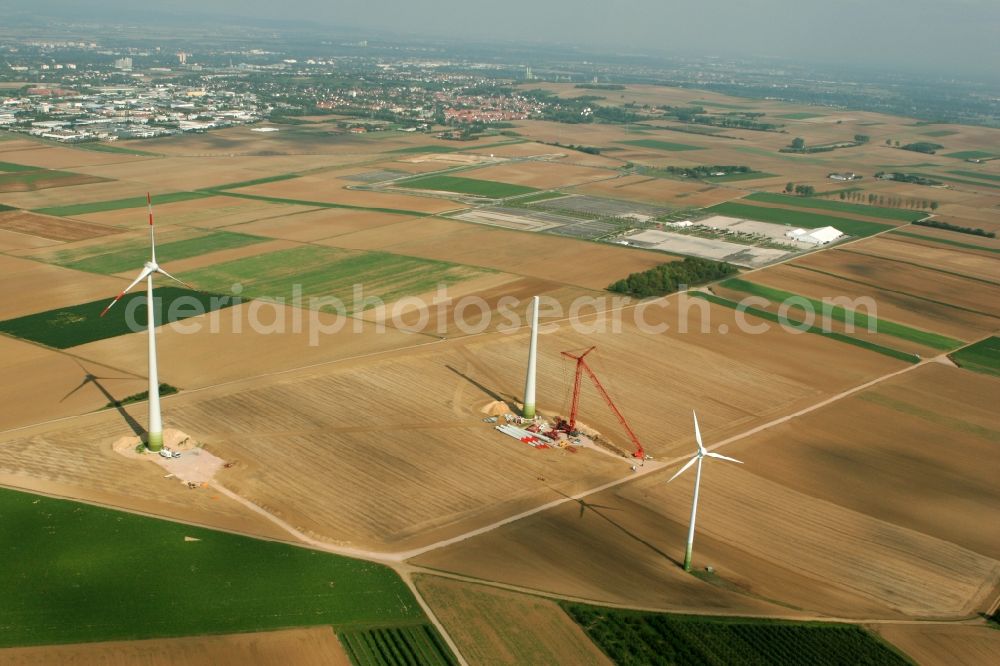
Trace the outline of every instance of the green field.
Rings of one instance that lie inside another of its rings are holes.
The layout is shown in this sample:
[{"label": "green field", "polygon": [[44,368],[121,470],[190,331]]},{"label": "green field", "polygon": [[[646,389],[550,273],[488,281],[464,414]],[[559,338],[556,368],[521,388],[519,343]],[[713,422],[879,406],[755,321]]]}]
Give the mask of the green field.
[{"label": "green field", "polygon": [[806,112],[793,112],[795,113],[780,114],[774,117],[785,119],[800,120],[825,117],[823,114],[818,114]]},{"label": "green field", "polygon": [[403,188],[449,192],[497,199],[533,193],[539,190],[535,188],[492,181],[444,175],[430,175],[397,182],[395,186]]},{"label": "green field", "polygon": [[[149,257],[149,244],[146,238],[135,238],[124,241],[116,241],[104,245],[56,251],[46,261],[68,268],[102,274],[112,274],[134,270],[137,274]],[[158,259],[166,263],[164,269],[169,271],[169,262],[201,255],[216,251],[241,247],[263,242],[270,239],[246,234],[221,231],[176,241],[164,242],[157,246]]]},{"label": "green field", "polygon": [[639,139],[641,140],[622,141],[617,143],[664,151],[674,152],[699,150],[703,149],[702,147],[650,139]]},{"label": "green field", "polygon": [[934,237],[927,236],[898,230],[892,230],[890,234],[928,241],[940,244],[948,245],[962,248],[994,253],[1000,253],[1000,248],[993,248],[967,243]]},{"label": "green field", "polygon": [[14,207],[2,204],[0,204],[0,211],[5,211],[16,210]]},{"label": "green field", "polygon": [[842,307],[832,307],[819,300],[762,285],[738,278],[732,278],[721,283],[722,287],[762,297],[776,304],[795,298],[799,303],[806,302],[818,318],[825,314],[835,321],[843,323],[853,320],[853,325],[859,329],[873,331],[932,348],[947,351],[964,345],[962,341],[930,332],[913,328],[894,322],[869,316],[861,312],[849,311]]},{"label": "green field", "polygon": [[0,172],[15,172],[36,171],[40,169],[37,167],[29,166],[6,162],[0,161]]},{"label": "green field", "polygon": [[1000,376],[1000,337],[993,336],[956,352],[951,354],[951,358],[961,367],[985,374]]},{"label": "green field", "polygon": [[618,666],[663,665],[727,665],[731,664],[825,666],[863,665],[868,666],[910,666],[913,662],[876,636],[858,626],[843,624],[682,615],[613,609],[570,603],[562,603],[567,612]]},{"label": "green field", "polygon": [[921,135],[925,136],[936,137],[941,137],[953,135],[959,133],[954,130],[932,130],[930,131],[921,132]]},{"label": "green field", "polygon": [[959,170],[948,171],[950,173],[972,178],[994,181],[1000,182],[1000,175],[986,173],[973,171]]},{"label": "green field", "polygon": [[[138,196],[124,199],[51,207],[36,210],[35,212],[56,216],[69,217],[92,213],[144,207],[148,204],[145,196]],[[165,204],[212,196],[210,193],[200,192],[177,192],[158,196],[152,198],[154,205]]]},{"label": "green field", "polygon": [[868,236],[887,230],[890,226],[879,224],[797,210],[756,206],[734,202],[728,202],[704,209],[708,212],[721,215],[806,228],[818,228],[828,226],[833,226],[844,233],[856,237]]},{"label": "green field", "polygon": [[754,107],[747,106],[700,100],[695,100],[689,103],[690,106],[695,106],[712,107],[736,110],[746,110]]},{"label": "green field", "polygon": [[[239,259],[187,272],[184,277],[197,287],[228,294],[234,282],[243,285],[243,297],[271,300],[283,299],[288,304],[292,303],[294,285],[300,288],[304,307],[309,307],[308,298],[313,297],[335,297],[343,303],[349,314],[372,306],[356,309],[354,301],[354,285],[361,285],[365,296],[382,298],[387,303],[402,297],[434,291],[439,284],[452,284],[485,274],[486,270],[442,262],[378,252],[356,251],[314,246],[300,246],[267,254]],[[336,313],[336,308],[326,303],[321,309]]]},{"label": "green field", "polygon": [[411,626],[344,632],[340,634],[340,640],[354,666],[451,666],[457,663],[451,652],[434,629],[428,625]]},{"label": "green field", "polygon": [[966,151],[962,151],[946,154],[943,156],[959,159],[983,159],[997,157],[999,153],[976,150],[968,150]]},{"label": "green field", "polygon": [[828,210],[884,219],[909,222],[927,217],[930,213],[916,211],[848,203],[839,201],[808,197],[804,197],[762,192],[756,192],[745,197],[746,200],[805,208]]},{"label": "green field", "polygon": [[250,194],[238,192],[220,190],[211,192],[207,195],[216,195],[282,204],[320,208],[326,208],[360,210],[410,216],[423,217],[429,216],[429,213],[397,209],[358,206],[354,205],[276,197]]},{"label": "green field", "polygon": [[1000,184],[988,182],[976,181],[965,179],[957,178],[950,176],[946,176],[939,173],[930,174],[933,178],[949,182],[959,183],[976,187],[984,187],[992,189],[1000,189]]},{"label": "green field", "polygon": [[[109,294],[108,298],[32,314],[0,322],[0,332],[60,349],[64,349],[100,340],[145,330],[146,324],[145,291],[140,284],[102,318],[99,314],[117,294]],[[154,300],[161,299],[155,314],[157,327],[163,324],[165,314],[168,323],[233,305],[227,297],[169,286],[154,288]],[[229,293],[228,285],[225,293]]]},{"label": "green field", "polygon": [[752,171],[753,172],[741,173],[733,173],[722,176],[712,176],[704,178],[707,182],[718,183],[758,179],[772,177],[776,176],[773,174],[764,172]]},{"label": "green field", "polygon": [[741,309],[746,312],[761,319],[780,324],[787,324],[805,332],[819,335],[911,363],[916,363],[920,360],[916,355],[836,332],[824,331],[821,326],[802,327],[801,323],[787,316],[784,321],[775,313],[754,307],[743,307],[738,303],[715,295],[702,292],[692,292],[691,296],[705,299],[716,304],[736,310]]},{"label": "green field", "polygon": [[558,192],[538,192],[540,193],[530,195],[516,199],[516,201],[509,203],[526,204],[535,203],[566,196],[564,193]]},{"label": "green field", "polygon": [[388,567],[296,547],[129,514],[78,503],[0,489],[0,541],[3,545],[4,565],[0,570],[0,589],[4,590],[0,611],[1,647],[259,631],[300,626],[332,625],[338,631],[393,626],[426,626],[426,617],[402,580]]}]

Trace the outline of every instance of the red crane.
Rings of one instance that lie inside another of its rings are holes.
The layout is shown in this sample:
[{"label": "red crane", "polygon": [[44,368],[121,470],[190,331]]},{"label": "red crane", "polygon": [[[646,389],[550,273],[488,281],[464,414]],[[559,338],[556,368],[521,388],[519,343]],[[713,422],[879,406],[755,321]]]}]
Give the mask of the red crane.
[{"label": "red crane", "polygon": [[581,354],[575,355],[569,352],[560,352],[565,356],[576,361],[576,366],[572,400],[569,421],[560,421],[554,429],[569,432],[575,430],[583,372],[586,371],[600,394],[608,405],[628,434],[635,448],[632,456],[641,460],[645,458],[644,449],[638,438],[629,425],[593,371],[585,361],[585,357],[597,347],[592,346]]}]

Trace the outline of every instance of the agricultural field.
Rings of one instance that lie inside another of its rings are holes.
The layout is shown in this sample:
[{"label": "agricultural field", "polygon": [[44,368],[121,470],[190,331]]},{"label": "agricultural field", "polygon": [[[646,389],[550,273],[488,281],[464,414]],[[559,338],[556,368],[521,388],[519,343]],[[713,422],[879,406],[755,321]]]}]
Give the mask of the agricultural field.
[{"label": "agricultural field", "polygon": [[638,139],[640,140],[620,141],[617,143],[662,151],[673,152],[680,152],[698,150],[704,149],[703,148],[686,144],[650,139]]},{"label": "agricultural field", "polygon": [[734,202],[727,202],[704,209],[708,212],[719,215],[729,216],[806,228],[818,228],[828,226],[833,226],[847,235],[858,237],[868,236],[886,231],[891,228],[887,225],[824,214],[808,212],[804,210],[758,206]]},{"label": "agricultural field", "polygon": [[[147,323],[146,292],[140,288],[125,295],[105,318],[100,314],[116,294],[111,292],[105,299],[72,305],[0,321],[0,332],[22,339],[40,343],[60,350],[113,337],[144,331]],[[153,302],[160,300],[154,312],[154,320],[157,326],[227,307],[232,304],[232,298],[173,286],[154,287]]]},{"label": "agricultural field", "polygon": [[[389,303],[405,296],[413,296],[432,291],[439,285],[448,285],[483,276],[484,270],[465,266],[380,252],[362,252],[315,246],[299,246],[266,254],[234,260],[186,272],[184,278],[205,291],[227,293],[236,282],[242,285],[243,298],[258,298],[293,304],[297,287],[303,303],[309,308],[310,299],[333,298],[343,304],[349,314],[359,313],[373,306],[355,301],[355,286],[360,284],[365,295]],[[326,311],[337,312],[338,308],[332,302],[323,307]]]},{"label": "agricultural field", "polygon": [[951,358],[961,367],[989,375],[1000,376],[1000,337],[992,336],[951,354]]},{"label": "agricultural field", "polygon": [[485,586],[459,582],[442,577],[422,575],[416,579],[418,589],[459,646],[459,650],[470,663],[571,664],[582,666],[610,666],[611,662],[570,618],[555,601]]},{"label": "agricultural field", "polygon": [[749,195],[743,199],[750,201],[776,204],[783,206],[827,210],[895,221],[910,222],[927,217],[927,213],[917,211],[905,210],[858,204],[847,203],[839,201],[761,192],[757,192]]},{"label": "agricultural field", "polygon": [[333,631],[326,626],[307,629],[292,629],[223,635],[129,641],[96,642],[36,647],[0,649],[0,663],[22,666],[43,666],[54,663],[82,666],[170,666],[181,663],[190,666],[240,666],[250,663],[260,666],[286,666],[290,654],[294,654],[296,663],[305,666],[351,666],[349,659]]},{"label": "agricultural field", "polygon": [[[995,239],[908,224],[929,215],[907,201],[936,200],[935,221],[999,232],[996,164],[960,164],[996,144],[995,130],[954,125],[939,130],[874,112],[843,111],[649,85],[626,85],[601,105],[690,106],[758,112],[788,133],[704,127],[656,118],[636,124],[514,121],[516,136],[451,142],[417,131],[349,132],[334,125],[346,116],[291,118],[269,134],[242,127],[110,146],[54,145],[0,135],[0,404],[0,536],[10,560],[0,575],[0,646],[0,662],[405,664],[734,662],[855,663],[982,663],[997,649],[993,634],[976,616],[995,612],[1000,574],[1000,521],[997,465],[1000,286]],[[128,442],[147,427],[148,344],[142,288],[97,318],[149,257],[145,192],[152,192],[160,261],[198,292],[157,279],[159,380],[180,390],[162,398],[163,421],[220,462],[209,480],[188,487],[166,460],[137,454]],[[542,295],[537,381],[539,414],[548,419],[569,416],[575,364],[560,353],[596,348],[587,361],[650,458],[630,458],[635,445],[588,376],[581,383],[578,422],[598,443],[542,449],[497,432],[486,416],[523,401],[529,300]],[[664,240],[740,262],[744,273],[697,291],[638,301],[606,291],[609,284],[679,258]],[[666,481],[694,451],[691,412],[696,409],[706,444],[745,463],[707,462],[702,481],[692,574],[681,567],[694,478]],[[847,297],[831,309],[831,331],[791,332],[777,324],[777,303],[791,297],[814,309],[829,297]],[[782,246],[787,227],[837,227],[851,238],[797,255]],[[664,168],[751,164],[754,172],[702,180],[664,177]],[[872,142],[846,150],[802,156],[777,152],[797,135],[813,146],[849,140],[857,131]],[[917,155],[884,144],[919,139],[948,136],[948,155]],[[880,169],[951,179],[940,189],[871,178]],[[841,190],[904,200],[900,208],[837,200]],[[580,97],[575,85],[532,81],[516,88]],[[815,187],[815,198],[779,194],[787,181]],[[656,225],[688,218],[700,226],[682,235]],[[601,242],[627,230],[649,246]],[[877,323],[876,334],[847,332],[853,309],[857,328]],[[834,183],[829,173],[862,173],[858,182]],[[355,301],[354,285],[388,305]],[[411,304],[432,304],[425,327]],[[757,296],[756,310],[738,311],[737,300]],[[848,303],[872,298],[878,310]]]},{"label": "agricultural field", "polygon": [[342,632],[341,639],[354,666],[408,666],[412,664],[419,664],[429,666],[451,666],[457,663],[450,651],[433,628],[428,625],[380,628],[357,631]]},{"label": "agricultural field", "polygon": [[785,663],[838,666],[846,663],[886,666],[909,666],[912,662],[873,634],[857,626],[802,622],[754,621],[737,618],[715,618],[635,612],[575,604],[564,604],[567,611],[616,664],[644,664]]},{"label": "agricultural field", "polygon": [[471,195],[479,197],[497,199],[528,194],[536,192],[537,188],[507,183],[454,176],[443,176],[427,176],[396,182],[394,186],[408,189],[427,190]]},{"label": "agricultural field", "polygon": [[968,150],[943,154],[945,157],[949,157],[957,159],[967,160],[974,159],[989,159],[998,157],[997,153],[979,150]]},{"label": "agricultural field", "polygon": [[[149,258],[149,239],[143,234],[134,234],[126,239],[114,239],[109,242],[48,251],[31,257],[71,269],[102,274],[137,273]],[[158,258],[168,268],[172,267],[174,262],[210,253],[239,248],[264,242],[265,238],[246,234],[221,231],[204,233],[180,231],[170,231],[161,235],[157,247]]]},{"label": "agricultural field", "polygon": [[[5,602],[0,610],[4,631],[0,643],[3,647],[91,641],[155,638],[201,634],[220,634],[300,626],[331,625],[338,630],[423,624],[423,612],[402,581],[390,569],[374,564],[182,524],[166,522],[82,504],[0,489],[0,504],[7,555]],[[151,577],[142,562],[154,562],[159,574]],[[122,618],[142,618],[141,622],[122,622]]]}]

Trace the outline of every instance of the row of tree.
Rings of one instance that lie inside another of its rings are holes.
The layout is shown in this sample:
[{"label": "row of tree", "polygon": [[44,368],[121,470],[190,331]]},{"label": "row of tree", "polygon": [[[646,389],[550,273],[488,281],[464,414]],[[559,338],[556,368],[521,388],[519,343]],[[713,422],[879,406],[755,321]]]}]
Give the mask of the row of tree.
[{"label": "row of tree", "polygon": [[663,171],[671,175],[698,179],[721,175],[728,175],[736,173],[752,173],[753,169],[747,166],[727,165],[701,165],[692,167],[683,167],[667,166],[662,168]]},{"label": "row of tree", "polygon": [[815,187],[810,185],[796,184],[792,182],[787,182],[784,192],[791,195],[792,193],[803,196],[813,196],[816,194]]},{"label": "row of tree", "polygon": [[996,238],[996,232],[988,232],[981,228],[964,227],[937,220],[921,220],[913,223],[917,225],[952,231],[967,234],[990,238]]},{"label": "row of tree", "polygon": [[838,194],[841,201],[853,201],[886,207],[938,210],[939,205],[937,201],[910,199],[881,195],[873,193],[865,193],[861,191],[840,191]]},{"label": "row of tree", "polygon": [[611,291],[641,298],[664,295],[689,286],[702,284],[724,278],[738,272],[737,267],[728,263],[687,256],[683,260],[660,265],[645,271],[631,274],[626,278],[618,281],[607,287]]}]

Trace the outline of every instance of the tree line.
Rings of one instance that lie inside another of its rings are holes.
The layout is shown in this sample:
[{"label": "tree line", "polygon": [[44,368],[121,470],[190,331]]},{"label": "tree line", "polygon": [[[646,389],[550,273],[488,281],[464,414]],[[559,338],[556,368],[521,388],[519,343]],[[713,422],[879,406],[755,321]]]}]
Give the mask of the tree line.
[{"label": "tree line", "polygon": [[659,296],[675,292],[688,286],[707,283],[727,277],[738,272],[738,267],[728,263],[687,256],[683,260],[663,264],[641,272],[631,274],[626,278],[619,280],[608,287],[610,291],[640,298]]}]

